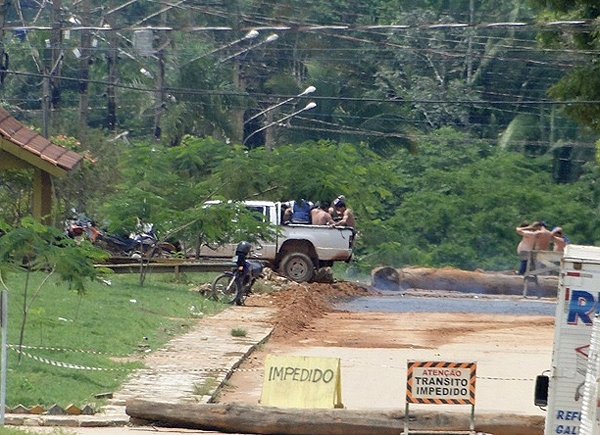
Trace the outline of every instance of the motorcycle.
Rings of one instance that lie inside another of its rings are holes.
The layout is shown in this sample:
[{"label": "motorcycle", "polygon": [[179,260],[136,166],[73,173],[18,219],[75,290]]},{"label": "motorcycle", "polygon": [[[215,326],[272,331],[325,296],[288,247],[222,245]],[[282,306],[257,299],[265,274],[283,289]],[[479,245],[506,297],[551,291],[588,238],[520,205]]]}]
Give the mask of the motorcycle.
[{"label": "motorcycle", "polygon": [[170,257],[176,250],[175,246],[167,242],[160,241],[154,232],[154,228],[153,224],[140,225],[140,231],[127,235],[112,235],[105,232],[99,232],[95,239],[100,245],[105,245],[108,250],[115,255],[120,256],[125,256],[133,258]]},{"label": "motorcycle", "polygon": [[68,219],[65,223],[65,233],[68,237],[75,238],[81,237],[85,235],[92,243],[108,251],[115,256],[124,256],[137,259],[141,258],[158,257],[169,257],[178,250],[171,243],[160,241],[155,233],[153,224],[144,224],[138,223],[138,231],[129,235],[112,235],[98,228],[93,220],[82,213],[78,213],[74,210],[74,214],[72,218]]},{"label": "motorcycle", "polygon": [[212,283],[212,295],[213,299],[220,302],[229,304],[244,305],[246,299],[251,292],[252,287],[256,280],[262,276],[263,267],[262,263],[254,261],[248,261],[247,259],[251,251],[251,246],[249,242],[243,241],[237,245],[233,261],[236,265],[232,271],[225,272],[214,279]]}]

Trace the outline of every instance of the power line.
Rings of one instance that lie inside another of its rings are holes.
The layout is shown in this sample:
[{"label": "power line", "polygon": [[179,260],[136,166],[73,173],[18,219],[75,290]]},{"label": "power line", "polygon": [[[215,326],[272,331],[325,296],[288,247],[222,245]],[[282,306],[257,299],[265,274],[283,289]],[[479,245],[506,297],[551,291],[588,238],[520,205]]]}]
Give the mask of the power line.
[{"label": "power line", "polygon": [[[596,104],[600,104],[600,100],[569,100],[559,101],[546,99],[534,100],[499,100],[495,101],[481,100],[474,100],[414,99],[405,98],[399,99],[363,97],[325,96],[313,95],[310,99],[321,100],[331,100],[353,102],[401,104],[411,103],[428,104],[469,104],[473,105],[484,104],[516,104],[536,106],[592,105]],[[239,91],[200,90],[191,88],[178,88],[169,86],[165,86],[163,91],[174,94],[202,95],[245,97],[251,96],[257,98],[289,98],[295,95],[255,93],[249,94],[245,92]],[[157,90],[153,87],[144,87],[91,79],[83,80],[81,78],[64,76],[55,76],[61,80],[79,82],[84,81],[91,84],[112,85],[119,88],[128,90],[141,91],[151,93]],[[11,70],[7,70],[9,75],[43,78],[43,74]]]},{"label": "power line", "polygon": [[[60,31],[78,31],[85,30],[101,32],[114,31],[132,31],[147,30],[171,32],[176,31],[184,32],[243,31],[255,30],[260,31],[276,31],[283,32],[287,31],[310,32],[329,30],[344,32],[383,30],[393,31],[420,30],[492,29],[511,28],[523,29],[528,28],[571,28],[575,28],[591,30],[595,28],[594,20],[564,20],[562,21],[536,22],[512,22],[478,23],[473,24],[456,22],[451,23],[407,24],[372,25],[355,25],[349,24],[327,25],[271,25],[234,28],[227,26],[181,26],[177,27],[169,26],[150,26],[133,25],[108,27],[108,25],[98,26],[62,26]],[[45,31],[53,30],[52,26],[5,25],[4,30]]]},{"label": "power line", "polygon": [[[323,46],[313,50],[293,46],[294,53],[282,49],[264,52],[264,62],[287,61],[296,60],[296,55],[309,56],[315,60],[356,62],[349,55],[346,61],[344,54],[354,51],[361,52],[366,49],[359,47],[357,43],[382,47],[382,52],[390,53],[385,60],[401,62],[401,58],[395,60],[390,50],[409,51],[416,54],[426,54],[437,59],[454,59],[459,62],[467,57],[459,48],[465,42],[454,33],[474,29],[482,33],[489,29],[524,29],[528,30],[545,28],[560,29],[566,28],[576,31],[588,31],[591,20],[544,22],[505,22],[469,24],[457,22],[402,25],[362,25],[348,24],[324,25],[315,24],[307,25],[300,24],[277,26],[261,25],[243,29],[314,34],[348,40],[353,45],[342,50],[334,50]],[[521,101],[521,95],[502,94],[490,92],[484,93],[474,89],[478,94],[498,98],[492,101],[483,101],[476,99],[436,99],[384,98],[360,96],[354,97],[332,97],[315,95],[313,99],[324,101],[371,103],[399,105],[399,104],[481,106],[485,105],[488,110],[497,110],[504,105],[515,105],[535,107],[581,104],[598,104],[598,101],[552,101],[544,98]],[[488,56],[475,53],[471,57],[478,60],[491,59],[500,62],[528,62],[535,65],[569,68],[582,59],[573,59],[566,56],[597,54],[595,51],[541,51],[533,46],[533,41],[519,40],[518,44],[497,45],[503,50],[503,56]],[[207,26],[138,26],[134,25],[109,27],[104,26],[66,26],[61,29],[67,31],[92,30],[100,34],[106,31],[133,31],[140,30],[195,32],[228,33],[241,31],[230,27]],[[256,99],[288,98],[290,95],[272,95],[237,91],[203,90],[165,86],[164,92],[197,96],[210,95],[228,97],[250,97]],[[100,80],[84,80],[88,83],[145,93],[156,92],[156,88],[133,84],[114,83]],[[560,54],[561,63],[552,60],[507,56],[506,53],[527,53]],[[414,31],[418,34],[409,36],[423,43],[424,47],[416,47],[402,41],[389,40],[395,36],[400,37]],[[33,30],[52,30],[54,27],[34,26],[10,26],[5,29]],[[485,48],[484,44],[494,37],[475,34],[475,47]],[[448,32],[440,38],[423,35],[427,32]],[[13,75],[44,77],[39,74],[11,71]],[[60,76],[62,80],[82,83],[82,79]],[[383,40],[368,39],[367,36],[389,37]],[[442,44],[439,48],[426,47],[428,43]],[[147,22],[153,15],[149,15],[138,23]],[[540,79],[538,92],[544,89]],[[97,52],[105,52],[106,49],[99,47]],[[121,7],[134,3],[130,1]],[[176,5],[184,5],[180,0]],[[499,42],[504,38],[496,37]],[[251,109],[247,105],[242,109]]]}]

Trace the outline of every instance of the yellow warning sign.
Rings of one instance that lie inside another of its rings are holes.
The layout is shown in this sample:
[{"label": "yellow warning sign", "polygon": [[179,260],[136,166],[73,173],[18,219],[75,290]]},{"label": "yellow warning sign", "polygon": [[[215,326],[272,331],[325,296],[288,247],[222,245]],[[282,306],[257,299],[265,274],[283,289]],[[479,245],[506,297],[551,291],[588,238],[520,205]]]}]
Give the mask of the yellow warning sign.
[{"label": "yellow warning sign", "polygon": [[282,356],[266,355],[264,377],[260,403],[264,405],[295,408],[343,408],[341,400],[341,374],[339,358],[295,356]]}]

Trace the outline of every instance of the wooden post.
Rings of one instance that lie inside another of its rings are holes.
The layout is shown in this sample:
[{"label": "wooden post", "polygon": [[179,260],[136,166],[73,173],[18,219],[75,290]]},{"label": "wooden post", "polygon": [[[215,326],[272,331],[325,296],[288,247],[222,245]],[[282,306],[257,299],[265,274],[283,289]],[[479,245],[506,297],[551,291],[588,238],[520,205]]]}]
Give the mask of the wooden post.
[{"label": "wooden post", "polygon": [[36,168],[34,172],[33,183],[33,196],[32,213],[34,218],[45,224],[49,224],[51,220],[52,196],[52,177],[46,172]]}]

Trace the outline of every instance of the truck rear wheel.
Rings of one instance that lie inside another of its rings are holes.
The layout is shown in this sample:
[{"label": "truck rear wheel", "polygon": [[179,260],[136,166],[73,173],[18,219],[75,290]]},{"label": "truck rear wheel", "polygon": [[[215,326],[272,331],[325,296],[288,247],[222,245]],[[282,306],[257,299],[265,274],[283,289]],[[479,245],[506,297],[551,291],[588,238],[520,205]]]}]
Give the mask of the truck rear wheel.
[{"label": "truck rear wheel", "polygon": [[313,279],[315,271],[314,265],[310,257],[303,253],[290,253],[285,256],[282,261],[279,270],[283,275],[296,282],[307,282]]}]

